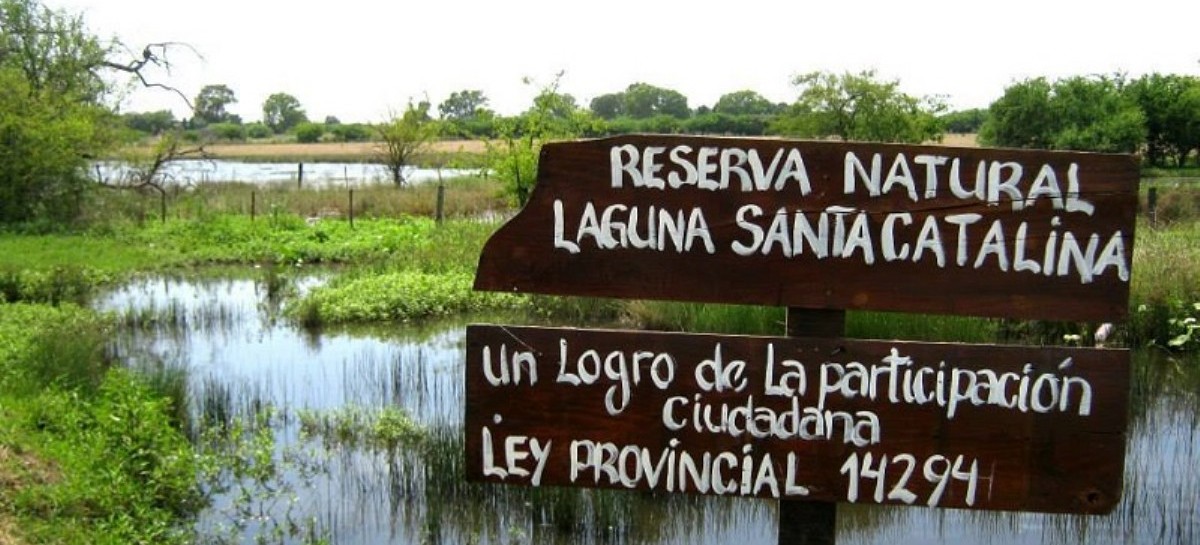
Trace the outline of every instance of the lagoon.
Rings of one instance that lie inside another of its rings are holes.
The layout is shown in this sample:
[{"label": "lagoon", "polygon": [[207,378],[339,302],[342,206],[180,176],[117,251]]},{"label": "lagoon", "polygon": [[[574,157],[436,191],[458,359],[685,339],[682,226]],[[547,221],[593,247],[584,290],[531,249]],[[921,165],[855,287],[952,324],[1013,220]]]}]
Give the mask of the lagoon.
[{"label": "lagoon", "polygon": [[[251,414],[269,405],[279,411],[273,426],[278,464],[291,468],[284,477],[290,494],[286,499],[261,490],[253,493],[254,517],[241,517],[236,489],[218,496],[196,523],[205,536],[228,531],[240,521],[243,543],[265,535],[284,543],[302,543],[305,533],[272,532],[293,523],[335,543],[545,543],[656,544],[712,543],[775,544],[777,513],[775,501],[574,489],[535,489],[464,482],[463,473],[464,338],[466,321],[521,321],[523,317],[484,317],[416,324],[390,324],[373,328],[306,331],[280,317],[279,285],[303,292],[327,276],[307,269],[246,269],[215,277],[146,277],[110,292],[95,304],[102,309],[157,319],[126,327],[113,341],[113,352],[130,366],[177,366],[186,370],[189,405],[195,421],[207,414]],[[940,544],[1186,544],[1200,542],[1200,361],[1155,350],[1135,351],[1124,495],[1115,512],[1104,516],[1051,515],[840,504],[838,511],[838,543]],[[301,434],[297,414],[304,410],[343,411],[349,407],[368,412],[386,407],[401,408],[428,431],[427,443],[420,449],[381,449],[362,445],[330,444]],[[287,466],[288,458],[307,462]]]}]

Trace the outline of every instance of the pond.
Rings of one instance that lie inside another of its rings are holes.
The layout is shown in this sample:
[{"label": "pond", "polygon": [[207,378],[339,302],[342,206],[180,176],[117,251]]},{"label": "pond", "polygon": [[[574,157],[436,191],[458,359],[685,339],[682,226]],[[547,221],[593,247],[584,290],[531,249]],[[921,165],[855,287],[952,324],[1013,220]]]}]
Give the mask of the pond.
[{"label": "pond", "polygon": [[[464,321],[395,325],[369,330],[306,332],[279,318],[278,273],[249,270],[244,274],[212,279],[147,278],[113,291],[97,303],[100,308],[162,319],[126,329],[114,342],[114,350],[131,365],[171,365],[186,369],[188,395],[195,418],[216,412],[249,414],[272,405],[280,416],[272,420],[276,460],[286,470],[282,477],[286,498],[265,489],[239,499],[237,487],[218,496],[196,524],[206,535],[237,530],[247,542],[257,535],[271,541],[302,543],[305,536],[325,536],[333,543],[584,543],[625,544],[714,543],[775,544],[777,519],[774,501],[568,489],[539,489],[463,483]],[[1160,351],[1146,350],[1135,353],[1124,495],[1115,512],[1105,516],[1048,515],[840,504],[838,511],[838,543],[853,544],[991,543],[1009,545],[1050,543],[1183,544],[1200,542],[1200,360],[1172,359]],[[399,406],[427,430],[427,442],[419,449],[386,449],[350,444],[331,445],[301,434],[297,414],[307,410],[343,410],[350,406],[366,411]],[[284,275],[287,284],[302,291],[321,281],[321,273]]]},{"label": "pond", "polygon": [[[382,163],[349,163],[327,162],[301,163],[255,162],[186,159],[168,163],[163,169],[163,178],[174,184],[187,185],[214,182],[238,182],[258,184],[296,183],[303,168],[303,178],[300,183],[306,187],[351,187],[392,182]],[[102,181],[119,180],[129,172],[128,164],[119,162],[101,161],[93,163],[92,175]],[[439,180],[439,170],[413,167],[405,170],[407,182],[416,184]],[[477,174],[478,170],[452,169],[441,169],[440,174],[443,178]]]}]

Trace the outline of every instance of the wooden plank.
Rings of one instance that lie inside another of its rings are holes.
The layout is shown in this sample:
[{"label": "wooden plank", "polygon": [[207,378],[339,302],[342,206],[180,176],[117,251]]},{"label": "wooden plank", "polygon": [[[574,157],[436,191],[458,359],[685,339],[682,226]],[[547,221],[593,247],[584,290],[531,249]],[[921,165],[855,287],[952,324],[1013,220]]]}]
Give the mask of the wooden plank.
[{"label": "wooden plank", "polygon": [[732,336],[473,325],[467,331],[466,416],[467,478],[512,484],[598,487],[811,500],[923,505],[975,509],[1086,513],[1108,513],[1119,498],[1122,484],[1129,374],[1129,352],[1120,350],[971,345],[840,339]]},{"label": "wooden plank", "polygon": [[526,207],[488,241],[480,260],[475,289],[515,292],[791,306],[822,309],[867,309],[1036,319],[1118,321],[1127,315],[1129,269],[1133,248],[1138,168],[1133,156],[1018,150],[977,149],[831,142],[634,135],[608,139],[548,144],[542,149],[537,184]]}]

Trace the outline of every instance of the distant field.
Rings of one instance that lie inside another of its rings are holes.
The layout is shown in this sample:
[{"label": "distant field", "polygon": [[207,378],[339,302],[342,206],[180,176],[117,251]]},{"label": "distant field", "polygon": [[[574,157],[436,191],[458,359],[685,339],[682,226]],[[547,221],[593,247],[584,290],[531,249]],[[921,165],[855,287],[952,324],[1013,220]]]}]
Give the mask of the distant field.
[{"label": "distant field", "polygon": [[945,134],[940,145],[956,147],[979,147],[977,141],[977,135],[973,133],[969,134]]}]

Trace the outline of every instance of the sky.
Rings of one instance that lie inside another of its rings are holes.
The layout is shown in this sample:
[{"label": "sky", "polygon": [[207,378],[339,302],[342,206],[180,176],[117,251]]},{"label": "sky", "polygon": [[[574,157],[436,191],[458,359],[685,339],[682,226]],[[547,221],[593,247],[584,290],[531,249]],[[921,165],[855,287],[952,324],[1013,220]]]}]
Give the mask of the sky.
[{"label": "sky", "polygon": [[[899,80],[902,91],[915,96],[941,95],[953,110],[988,106],[1010,83],[1033,77],[1055,78],[1123,72],[1133,77],[1152,72],[1200,75],[1200,2],[1192,0],[1142,0],[1137,2],[1040,0],[973,1],[912,0],[738,1],[610,0],[591,2],[512,0],[323,0],[43,0],[48,6],[82,15],[90,31],[104,38],[116,38],[136,51],[149,42],[188,43],[171,51],[172,73],[155,75],[193,98],[205,84],[228,84],[239,101],[228,109],[248,122],[262,119],[262,102],[273,92],[295,95],[312,120],[331,115],[348,122],[378,122],[413,99],[438,104],[456,90],[481,89],[493,110],[508,115],[527,110],[536,92],[563,71],[559,90],[572,94],[585,108],[594,96],[621,91],[631,83],[642,82],[683,92],[692,108],[713,104],[724,93],[749,88],[776,102],[793,102],[798,94],[791,82],[796,75],[819,70],[841,72],[874,69],[881,78]],[[188,117],[186,104],[177,96],[159,90],[135,88],[123,101],[123,111],[175,110],[177,117]]]}]

